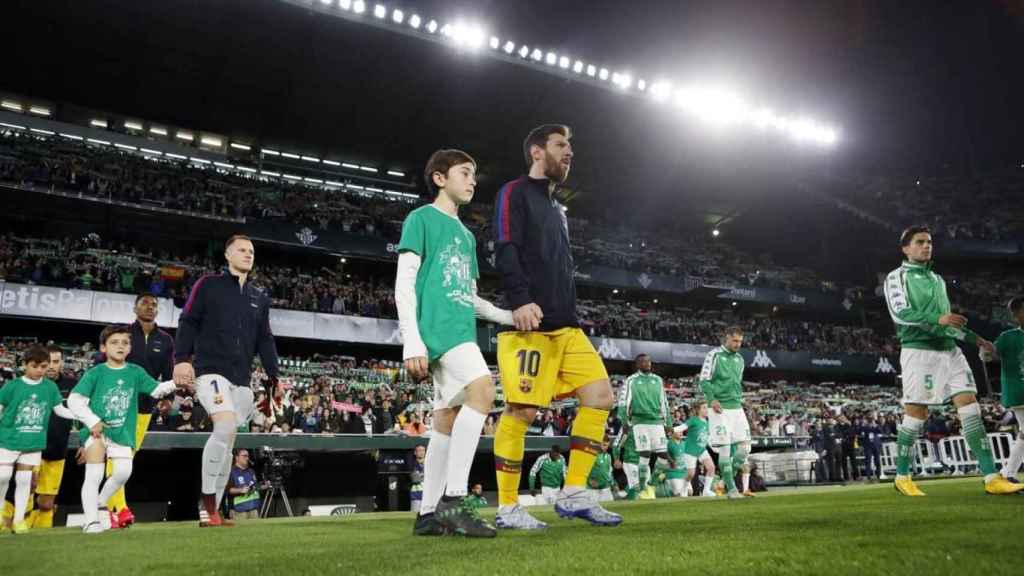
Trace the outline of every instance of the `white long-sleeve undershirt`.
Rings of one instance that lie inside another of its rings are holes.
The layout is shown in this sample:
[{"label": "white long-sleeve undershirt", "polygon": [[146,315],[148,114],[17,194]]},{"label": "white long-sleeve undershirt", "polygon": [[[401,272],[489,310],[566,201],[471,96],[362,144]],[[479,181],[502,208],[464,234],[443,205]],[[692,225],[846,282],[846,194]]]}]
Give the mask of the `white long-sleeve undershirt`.
[{"label": "white long-sleeve undershirt", "polygon": [[[413,252],[406,251],[399,255],[395,287],[395,300],[399,318],[399,326],[403,340],[403,359],[428,356],[427,350],[419,331],[417,319],[417,301],[415,289],[417,277],[422,261],[421,257]],[[514,325],[512,312],[498,307],[478,295],[475,280],[473,286],[473,295],[474,313],[479,318],[501,324]]]}]

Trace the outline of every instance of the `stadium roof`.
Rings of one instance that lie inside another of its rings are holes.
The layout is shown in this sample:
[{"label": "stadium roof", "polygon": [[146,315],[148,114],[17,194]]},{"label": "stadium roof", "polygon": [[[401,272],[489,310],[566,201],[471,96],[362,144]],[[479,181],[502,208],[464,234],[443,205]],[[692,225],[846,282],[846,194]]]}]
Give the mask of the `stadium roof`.
[{"label": "stadium roof", "polygon": [[443,146],[462,146],[481,159],[483,199],[522,169],[520,142],[528,129],[542,122],[565,122],[576,131],[574,181],[594,201],[621,211],[620,197],[631,197],[630,209],[656,208],[669,201],[694,213],[729,215],[742,208],[744,196],[785,184],[797,173],[855,166],[862,169],[1001,162],[1024,148],[1019,130],[1024,83],[1010,66],[1024,48],[1020,14],[1014,2],[971,3],[935,10],[931,5],[864,0],[860,2],[602,2],[575,0],[560,2],[432,1],[381,2],[446,21],[462,18],[480,22],[518,42],[645,75],[730,81],[788,110],[834,120],[843,127],[843,145],[827,155],[753,132],[711,131],[647,102],[483,56],[326,15],[281,0],[136,3],[105,0],[95,2],[21,3],[4,8],[17,32],[3,35],[7,59],[0,89],[225,135],[318,156],[343,156],[357,162],[396,162],[395,168],[414,175],[430,151]]}]

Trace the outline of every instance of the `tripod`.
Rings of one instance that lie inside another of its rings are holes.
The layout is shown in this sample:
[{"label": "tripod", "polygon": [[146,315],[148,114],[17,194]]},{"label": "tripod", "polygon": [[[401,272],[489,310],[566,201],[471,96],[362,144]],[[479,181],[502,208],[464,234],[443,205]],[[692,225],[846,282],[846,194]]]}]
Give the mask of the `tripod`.
[{"label": "tripod", "polygon": [[264,497],[260,513],[260,518],[267,518],[274,504],[275,497],[280,497],[287,513],[288,517],[294,517],[289,498],[283,484],[284,483],[272,482]]}]

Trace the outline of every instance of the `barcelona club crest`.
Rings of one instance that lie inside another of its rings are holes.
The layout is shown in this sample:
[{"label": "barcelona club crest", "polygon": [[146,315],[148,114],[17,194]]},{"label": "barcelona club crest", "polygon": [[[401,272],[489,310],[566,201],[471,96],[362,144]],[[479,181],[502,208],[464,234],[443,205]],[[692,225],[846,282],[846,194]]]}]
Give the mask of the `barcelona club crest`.
[{"label": "barcelona club crest", "polygon": [[529,379],[523,378],[525,379],[521,379],[519,387],[521,392],[525,393],[529,393],[532,389],[532,381]]}]

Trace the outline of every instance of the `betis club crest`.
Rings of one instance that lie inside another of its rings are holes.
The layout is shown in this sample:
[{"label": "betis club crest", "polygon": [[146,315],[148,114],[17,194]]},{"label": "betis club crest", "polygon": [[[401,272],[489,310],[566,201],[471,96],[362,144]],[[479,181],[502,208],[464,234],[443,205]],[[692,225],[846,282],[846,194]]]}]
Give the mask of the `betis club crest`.
[{"label": "betis club crest", "polygon": [[519,387],[522,393],[529,393],[532,389],[532,381],[529,379],[523,378],[525,379],[521,379]]}]

